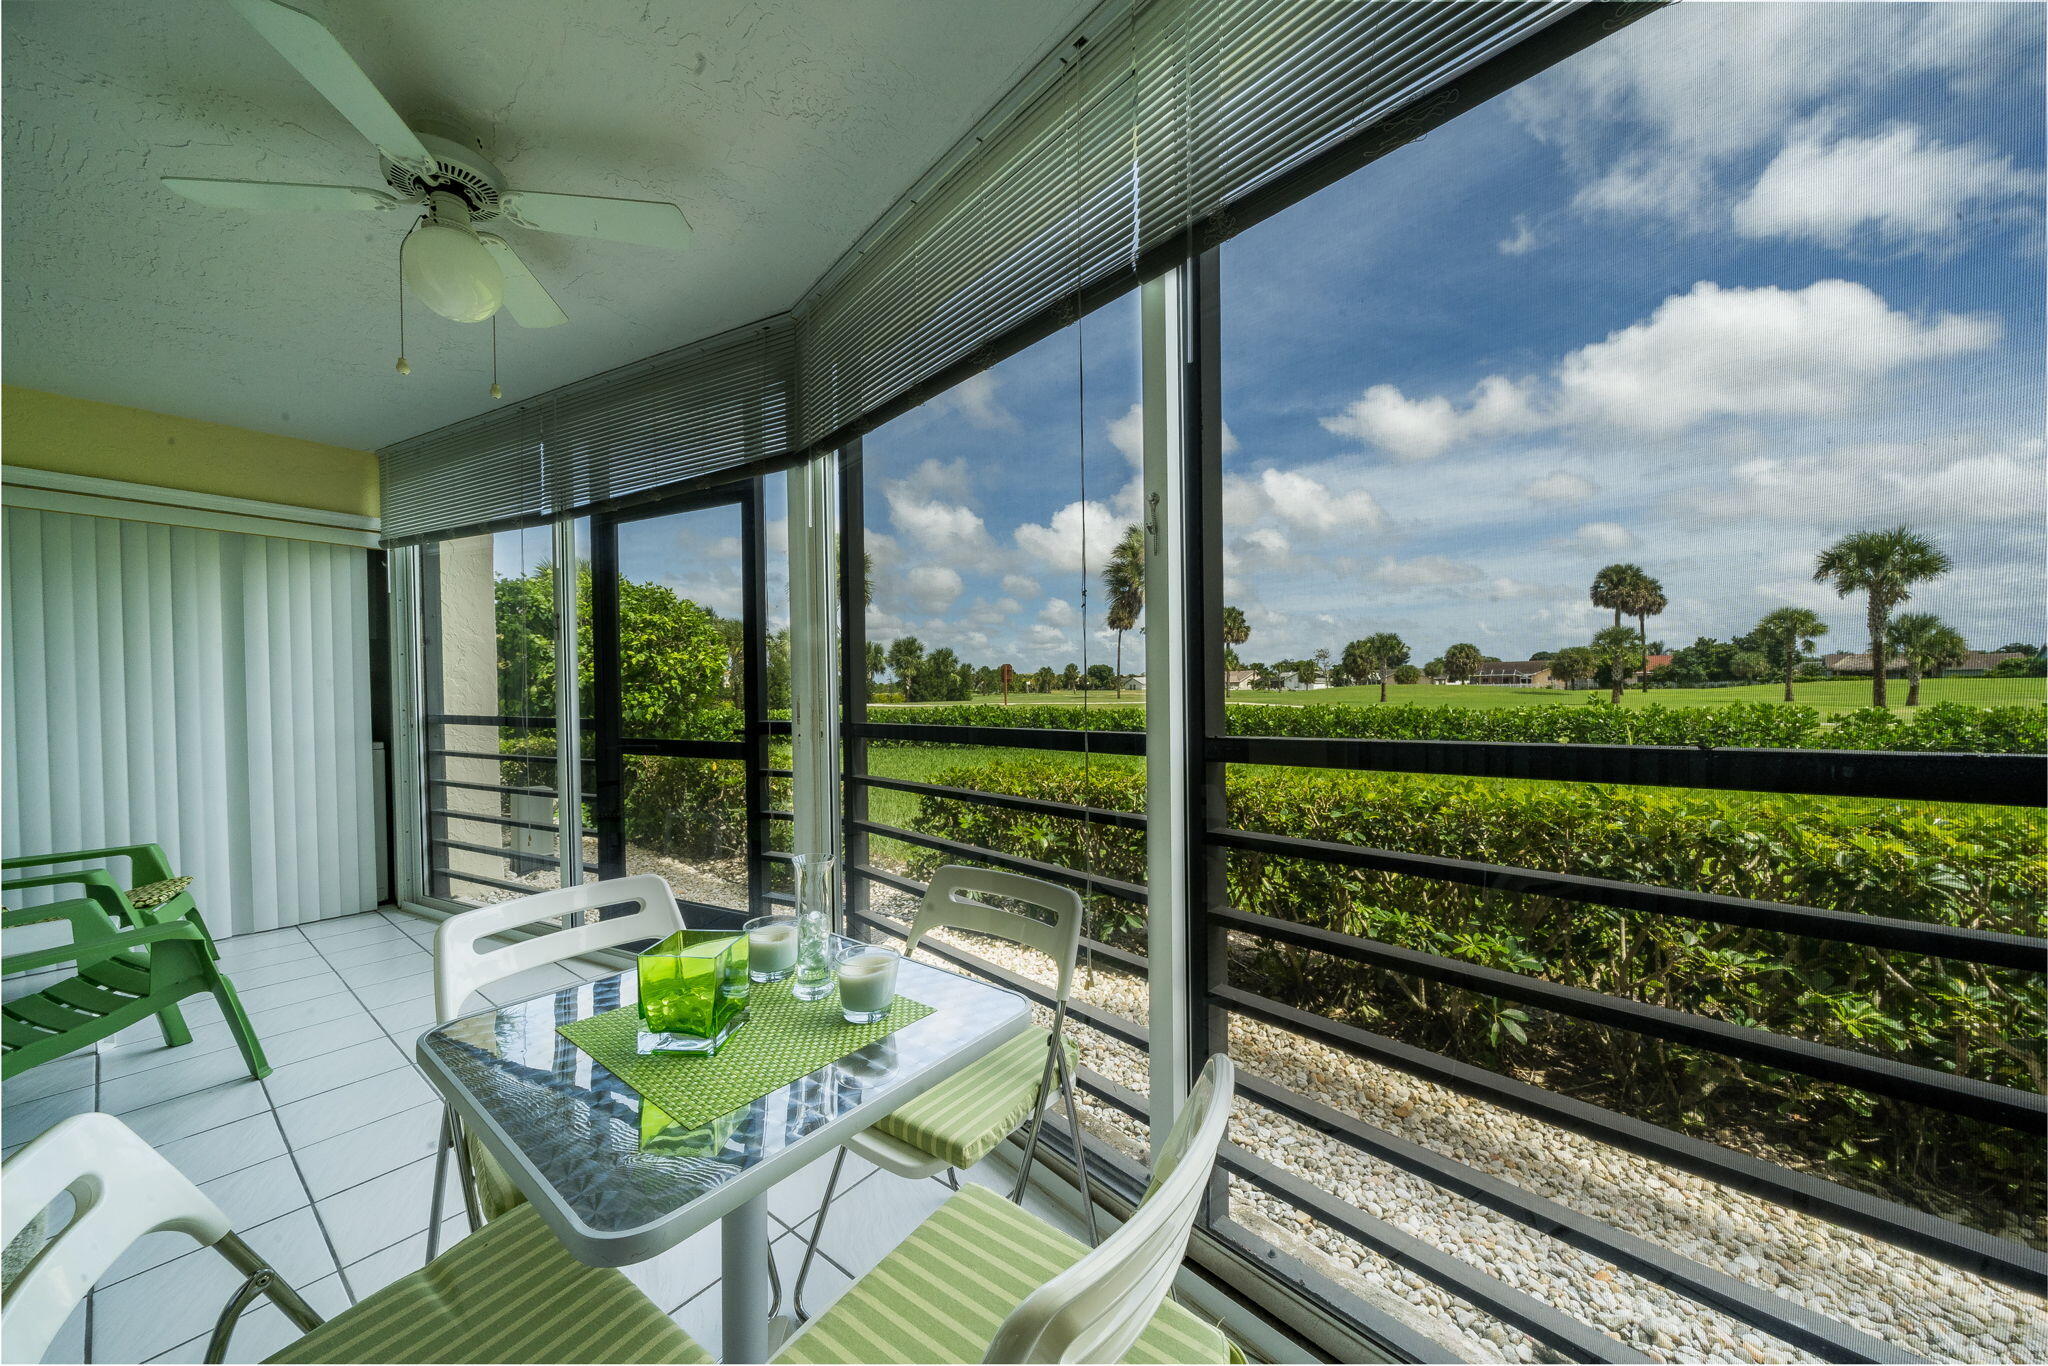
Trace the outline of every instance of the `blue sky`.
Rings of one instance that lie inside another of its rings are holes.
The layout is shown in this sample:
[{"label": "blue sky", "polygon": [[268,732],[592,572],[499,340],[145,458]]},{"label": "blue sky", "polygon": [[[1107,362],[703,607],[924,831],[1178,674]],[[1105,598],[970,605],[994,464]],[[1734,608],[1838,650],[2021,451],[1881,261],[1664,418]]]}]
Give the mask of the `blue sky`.
[{"label": "blue sky", "polygon": [[[1982,648],[2043,636],[2043,8],[2028,4],[1731,4],[1694,0],[1651,17],[1230,242],[1223,259],[1228,596],[1252,621],[1248,659],[1298,657],[1379,629],[1402,633],[1418,662],[1463,639],[1505,659],[1585,641],[1603,621],[1584,588],[1602,563],[1631,559],[1662,579],[1672,605],[1650,632],[1673,643],[1737,634],[1785,603],[1816,607],[1835,628],[1824,649],[1862,649],[1861,606],[1809,581],[1814,554],[1844,531],[1909,522],[1944,546],[1958,570],[1915,596]],[[1109,661],[1097,572],[1117,531],[1137,515],[1137,313],[1126,298],[867,438],[869,528],[878,571],[871,637],[910,633],[982,664]],[[707,578],[696,546],[677,544],[670,575],[682,587]]]}]

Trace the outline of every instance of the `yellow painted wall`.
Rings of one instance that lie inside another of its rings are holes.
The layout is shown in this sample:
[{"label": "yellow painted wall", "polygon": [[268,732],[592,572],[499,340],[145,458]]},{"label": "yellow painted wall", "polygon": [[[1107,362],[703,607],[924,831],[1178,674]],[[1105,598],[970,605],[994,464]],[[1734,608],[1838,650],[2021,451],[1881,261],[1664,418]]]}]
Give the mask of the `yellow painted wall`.
[{"label": "yellow painted wall", "polygon": [[8,465],[370,516],[380,511],[375,453],[15,387],[0,388],[0,457]]}]

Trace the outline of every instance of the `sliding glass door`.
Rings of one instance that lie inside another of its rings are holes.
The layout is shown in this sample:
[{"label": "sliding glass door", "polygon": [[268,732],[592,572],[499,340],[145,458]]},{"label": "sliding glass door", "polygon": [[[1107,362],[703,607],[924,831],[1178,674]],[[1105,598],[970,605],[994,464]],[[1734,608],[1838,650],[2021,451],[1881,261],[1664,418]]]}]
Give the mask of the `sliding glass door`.
[{"label": "sliding glass door", "polygon": [[678,501],[596,517],[591,527],[590,689],[592,779],[588,794],[596,874],[607,879],[652,871],[670,883],[693,925],[737,924],[769,890],[769,788],[765,542],[761,480],[752,480]]}]

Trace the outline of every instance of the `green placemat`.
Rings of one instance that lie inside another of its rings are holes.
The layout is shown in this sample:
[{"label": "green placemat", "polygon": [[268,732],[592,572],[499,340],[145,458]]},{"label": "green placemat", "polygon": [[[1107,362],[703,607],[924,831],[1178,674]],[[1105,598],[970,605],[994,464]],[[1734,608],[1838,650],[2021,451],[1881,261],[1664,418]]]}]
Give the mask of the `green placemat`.
[{"label": "green placemat", "polygon": [[837,991],[814,1003],[796,1000],[787,981],[752,985],[748,1021],[714,1056],[636,1053],[636,1040],[641,1024],[637,1003],[557,1027],[558,1031],[679,1124],[695,1128],[746,1105],[778,1087],[814,1071],[933,1013],[932,1007],[898,994],[887,1017],[873,1024],[855,1025],[843,1021]]}]

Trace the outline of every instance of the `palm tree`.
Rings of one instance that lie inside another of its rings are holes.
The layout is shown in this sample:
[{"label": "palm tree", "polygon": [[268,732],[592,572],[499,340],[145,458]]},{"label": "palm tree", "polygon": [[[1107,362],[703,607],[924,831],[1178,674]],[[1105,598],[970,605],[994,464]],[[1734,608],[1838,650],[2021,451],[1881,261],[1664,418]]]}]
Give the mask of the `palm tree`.
[{"label": "palm tree", "polygon": [[1387,702],[1389,674],[1394,666],[1406,662],[1410,656],[1409,646],[1395,633],[1382,632],[1348,643],[1342,654],[1344,670],[1352,677],[1362,681],[1368,674],[1377,672],[1380,688],[1380,702]]},{"label": "palm tree", "polygon": [[1906,706],[1919,706],[1920,686],[1923,672],[1937,677],[1942,668],[1960,662],[1968,650],[1962,635],[1932,613],[1904,613],[1892,619],[1888,626],[1888,639],[1904,659],[1909,687]]},{"label": "palm tree", "polygon": [[1647,661],[1650,652],[1646,626],[1648,616],[1661,614],[1668,605],[1661,583],[1646,573],[1638,572],[1640,577],[1630,588],[1628,595],[1628,612],[1637,618],[1639,641],[1645,660],[1641,675],[1641,690],[1647,693],[1649,684]]},{"label": "palm tree", "polygon": [[1447,648],[1442,657],[1445,672],[1450,679],[1460,680],[1470,677],[1484,660],[1483,654],[1473,644],[1460,642]]},{"label": "palm tree", "polygon": [[1116,653],[1117,697],[1122,697],[1121,643],[1124,632],[1136,627],[1144,606],[1144,536],[1140,526],[1133,524],[1128,526],[1112,550],[1103,574],[1108,603],[1105,618],[1106,624],[1117,632]]},{"label": "palm tree", "polygon": [[1590,649],[1596,665],[1608,669],[1611,692],[1610,702],[1617,704],[1621,701],[1627,675],[1642,666],[1643,658],[1638,637],[1619,624],[1600,630],[1593,639]]},{"label": "palm tree", "polygon": [[[1225,606],[1222,614],[1221,631],[1222,639],[1227,648],[1227,654],[1234,655],[1235,648],[1247,642],[1251,633],[1243,611],[1235,606]],[[1230,664],[1227,658],[1226,667]]]},{"label": "palm tree", "polygon": [[1815,612],[1797,607],[1783,607],[1766,614],[1754,629],[1752,635],[1776,645],[1782,653],[1783,666],[1784,702],[1794,702],[1794,674],[1801,655],[1814,649],[1816,638],[1828,633],[1829,627]]},{"label": "palm tree", "polygon": [[1614,611],[1614,625],[1619,626],[1625,611],[1633,614],[1632,599],[1637,587],[1649,577],[1639,566],[1624,562],[1607,565],[1597,572],[1591,584],[1590,599],[1594,606],[1610,608]]},{"label": "palm tree", "polygon": [[875,641],[867,641],[865,648],[865,662],[868,685],[872,687],[874,680],[886,670],[887,666],[886,652],[881,644]]},{"label": "palm tree", "polygon": [[888,666],[897,674],[900,689],[907,700],[914,679],[925,656],[923,644],[915,636],[905,636],[892,642],[885,653]]},{"label": "palm tree", "polygon": [[1909,599],[1912,585],[1942,576],[1952,567],[1951,558],[1926,539],[1903,525],[1886,530],[1851,533],[1818,555],[1813,579],[1831,584],[1842,598],[1857,592],[1866,593],[1866,618],[1870,639],[1874,707],[1887,707],[1886,668],[1890,658],[1886,627],[1892,610]]}]

